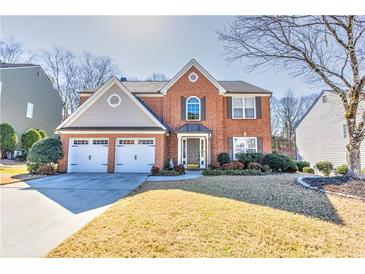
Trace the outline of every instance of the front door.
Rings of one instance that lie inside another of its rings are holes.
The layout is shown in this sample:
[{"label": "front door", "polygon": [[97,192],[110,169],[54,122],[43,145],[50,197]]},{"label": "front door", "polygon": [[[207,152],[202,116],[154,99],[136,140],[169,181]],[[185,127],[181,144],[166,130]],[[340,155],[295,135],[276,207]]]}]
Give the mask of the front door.
[{"label": "front door", "polygon": [[188,168],[199,168],[200,166],[199,162],[200,160],[200,145],[199,147],[200,139],[198,138],[188,138],[187,141],[187,158]]}]

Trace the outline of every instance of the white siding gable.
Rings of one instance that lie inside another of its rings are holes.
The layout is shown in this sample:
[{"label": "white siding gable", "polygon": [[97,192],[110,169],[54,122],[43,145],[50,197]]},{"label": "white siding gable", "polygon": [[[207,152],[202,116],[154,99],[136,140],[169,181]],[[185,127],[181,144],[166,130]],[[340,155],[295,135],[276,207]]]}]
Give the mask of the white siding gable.
[{"label": "white siding gable", "polygon": [[[324,92],[323,96],[327,97],[326,103],[320,98],[302,121],[296,130],[296,134],[297,152],[303,160],[309,161],[312,167],[317,162],[323,160],[331,161],[335,167],[347,163],[346,158],[346,145],[348,142],[348,134],[345,138],[343,125],[346,124],[344,114],[342,103],[338,95],[332,92]],[[365,142],[363,142],[361,146],[361,166],[365,168]],[[362,102],[358,111],[359,115],[358,119],[360,119],[360,114],[365,110],[365,104]]]},{"label": "white siding gable", "polygon": [[[71,127],[156,127],[156,123],[143,111],[136,104],[117,84],[113,84],[102,96],[87,109],[74,121],[68,126]],[[115,107],[109,106],[108,99],[111,94],[118,94],[121,98],[121,102],[119,106]]]}]

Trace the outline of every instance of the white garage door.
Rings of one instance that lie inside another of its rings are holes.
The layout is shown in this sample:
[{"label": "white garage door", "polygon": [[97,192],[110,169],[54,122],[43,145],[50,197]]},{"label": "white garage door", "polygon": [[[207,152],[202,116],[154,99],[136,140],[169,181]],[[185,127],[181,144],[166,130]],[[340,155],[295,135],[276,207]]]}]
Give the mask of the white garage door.
[{"label": "white garage door", "polygon": [[141,139],[126,139],[118,139],[116,143],[116,161],[115,172],[131,172],[142,173],[146,172],[149,173],[155,161],[155,140],[150,138]]},{"label": "white garage door", "polygon": [[68,172],[107,172],[108,154],[108,139],[97,139],[86,138],[82,139],[70,139],[69,150]]}]

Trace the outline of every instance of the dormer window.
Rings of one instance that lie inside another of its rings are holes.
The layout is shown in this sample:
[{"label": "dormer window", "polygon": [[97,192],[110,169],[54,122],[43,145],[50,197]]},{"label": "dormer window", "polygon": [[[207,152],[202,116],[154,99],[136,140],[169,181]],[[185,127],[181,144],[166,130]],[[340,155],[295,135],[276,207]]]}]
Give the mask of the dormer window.
[{"label": "dormer window", "polygon": [[201,120],[201,103],[199,98],[194,96],[187,98],[186,110],[186,114],[187,120]]}]

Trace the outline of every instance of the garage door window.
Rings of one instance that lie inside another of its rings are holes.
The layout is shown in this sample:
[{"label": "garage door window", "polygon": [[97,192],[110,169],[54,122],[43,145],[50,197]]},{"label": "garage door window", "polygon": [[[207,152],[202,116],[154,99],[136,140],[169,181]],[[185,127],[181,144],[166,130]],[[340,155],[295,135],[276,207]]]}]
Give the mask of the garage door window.
[{"label": "garage door window", "polygon": [[149,145],[153,145],[154,144],[154,140],[138,140],[138,144]]},{"label": "garage door window", "polygon": [[97,140],[93,140],[93,145],[108,145],[108,140],[98,139]]},{"label": "garage door window", "polygon": [[134,140],[119,140],[119,144],[122,145],[133,145],[134,144]]},{"label": "garage door window", "polygon": [[88,140],[74,140],[73,143],[75,145],[88,145]]}]

